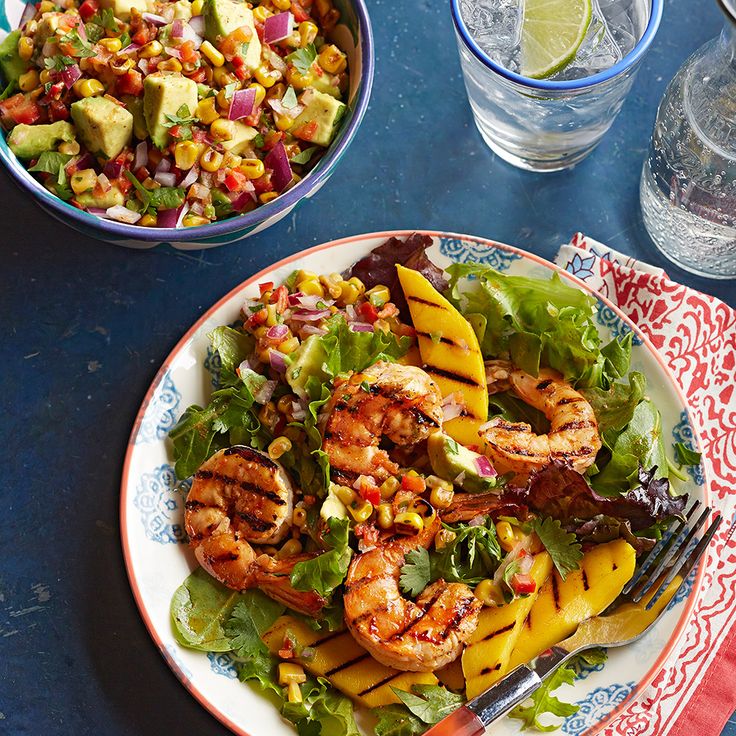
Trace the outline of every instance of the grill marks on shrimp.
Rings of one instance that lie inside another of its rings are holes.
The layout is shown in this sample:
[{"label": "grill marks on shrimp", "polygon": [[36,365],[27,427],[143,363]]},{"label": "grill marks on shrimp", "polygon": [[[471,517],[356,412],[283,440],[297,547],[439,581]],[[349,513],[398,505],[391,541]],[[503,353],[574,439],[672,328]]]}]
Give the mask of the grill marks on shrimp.
[{"label": "grill marks on shrimp", "polygon": [[202,480],[212,480],[223,484],[227,486],[237,486],[245,491],[264,498],[277,506],[285,506],[287,502],[275,492],[255,484],[232,477],[216,471],[204,470],[198,470],[195,474],[195,479]]}]

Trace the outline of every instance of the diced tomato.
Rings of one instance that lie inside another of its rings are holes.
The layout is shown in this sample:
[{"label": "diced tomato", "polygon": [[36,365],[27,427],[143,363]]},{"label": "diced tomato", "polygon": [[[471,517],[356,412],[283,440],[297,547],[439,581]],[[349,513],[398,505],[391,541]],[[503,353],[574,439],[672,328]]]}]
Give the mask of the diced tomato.
[{"label": "diced tomato", "polygon": [[386,319],[391,317],[395,317],[399,315],[399,311],[395,304],[391,302],[387,302],[381,309],[378,313],[379,318]]},{"label": "diced tomato", "polygon": [[259,106],[251,115],[244,118],[245,124],[250,126],[255,127],[259,125],[263,109]]},{"label": "diced tomato", "polygon": [[277,313],[281,314],[288,308],[288,290],[286,286],[283,285],[274,290],[270,300],[272,304],[275,304]]},{"label": "diced tomato", "polygon": [[[234,57],[238,56],[243,44],[251,41],[252,33],[247,26],[242,26],[234,30],[223,39],[219,46],[220,52],[225,56],[228,61],[232,61],[235,66]],[[241,65],[245,63],[241,56],[242,61]]]},{"label": "diced tomato", "polygon": [[206,79],[206,70],[202,67],[193,72],[184,74],[191,80],[198,84],[204,83]]},{"label": "diced tomato", "polygon": [[426,482],[421,476],[403,475],[401,481],[401,489],[414,493],[423,493],[426,489]]},{"label": "diced tomato", "polygon": [[536,582],[527,574],[515,573],[511,579],[511,587],[515,594],[520,595],[532,594],[536,589]]},{"label": "diced tomato", "polygon": [[257,327],[263,325],[267,321],[268,315],[267,309],[263,308],[251,314],[246,321],[246,326],[249,328],[254,329]]},{"label": "diced tomato", "polygon": [[143,90],[142,74],[139,72],[134,70],[130,70],[118,78],[117,83],[117,92],[120,94],[128,94],[136,96],[140,95]]},{"label": "diced tomato", "polygon": [[294,20],[298,23],[308,20],[310,20],[310,15],[306,11],[299,3],[292,0],[291,7],[291,11],[294,17]]},{"label": "diced tomato", "polygon": [[184,42],[179,48],[182,63],[194,63],[198,58],[198,54],[195,48],[193,41],[189,40]]},{"label": "diced tomato", "polygon": [[293,136],[310,142],[312,140],[317,132],[318,125],[316,121],[310,121],[310,122],[303,124],[293,131]]},{"label": "diced tomato", "polygon": [[369,302],[365,302],[358,306],[357,311],[363,320],[372,324],[378,319],[378,313],[375,307]]},{"label": "diced tomato", "polygon": [[224,184],[228,191],[233,192],[241,191],[244,189],[248,179],[245,175],[238,171],[230,169],[226,174],[224,180]]},{"label": "diced tomato", "polygon": [[274,148],[285,136],[284,132],[275,130],[271,130],[264,137],[263,149],[268,151]]},{"label": "diced tomato", "polygon": [[258,285],[259,289],[261,297],[268,291],[272,291],[274,286],[274,282],[264,282]]},{"label": "diced tomato", "polygon": [[64,103],[59,100],[52,100],[49,105],[49,117],[52,122],[68,119],[70,114],[68,109]]},{"label": "diced tomato", "polygon": [[261,177],[252,181],[256,195],[266,192],[273,191],[274,189],[273,183],[271,181],[270,173],[266,173]]},{"label": "diced tomato", "polygon": [[[244,81],[248,77],[248,73],[247,69],[243,66],[235,67],[235,65],[233,70],[235,75],[239,81]],[[240,57],[235,57],[238,58]]]},{"label": "diced tomato", "polygon": [[362,539],[365,545],[370,546],[375,546],[379,539],[380,534],[378,529],[374,524],[366,523],[360,523],[355,526],[353,530],[357,538]]},{"label": "diced tomato", "polygon": [[84,0],[80,6],[78,12],[81,17],[85,22],[89,21],[91,17],[97,13],[99,9],[99,3],[95,0]]},{"label": "diced tomato", "polygon": [[20,93],[0,102],[0,119],[9,127],[18,124],[33,124],[39,121],[42,115],[42,111],[39,105],[34,101]]},{"label": "diced tomato", "polygon": [[133,186],[129,179],[123,174],[117,180],[116,178],[117,185],[120,190],[123,194],[127,194]]},{"label": "diced tomato", "polygon": [[294,658],[295,654],[294,643],[289,635],[285,636],[283,641],[282,646],[278,651],[278,656],[282,659],[286,659],[286,660]]},{"label": "diced tomato", "polygon": [[144,26],[139,30],[132,36],[131,41],[142,46],[146,44],[150,39],[150,32],[148,28]]},{"label": "diced tomato", "polygon": [[375,506],[381,502],[381,494],[378,486],[363,482],[359,490],[359,494],[364,500],[368,501]]},{"label": "diced tomato", "polygon": [[182,126],[176,124],[169,127],[169,133],[172,138],[176,139],[180,139],[182,136]]},{"label": "diced tomato", "polygon": [[137,179],[142,182],[150,176],[148,169],[144,165],[135,170],[134,174]]}]

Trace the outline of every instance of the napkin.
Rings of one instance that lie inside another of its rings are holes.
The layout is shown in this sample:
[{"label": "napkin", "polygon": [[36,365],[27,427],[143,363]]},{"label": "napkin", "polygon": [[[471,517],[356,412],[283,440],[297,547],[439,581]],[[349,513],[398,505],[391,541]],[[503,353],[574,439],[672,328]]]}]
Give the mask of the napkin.
[{"label": "napkin", "polygon": [[703,460],[709,480],[712,506],[723,514],[724,520],[708,552],[702,595],[679,645],[646,691],[602,732],[607,736],[718,736],[736,707],[736,538],[733,534],[736,508],[736,312],[717,299],[670,280],[664,271],[626,256],[578,232],[557,254],[556,263],[612,302],[640,328],[664,358],[686,396],[702,443]]}]

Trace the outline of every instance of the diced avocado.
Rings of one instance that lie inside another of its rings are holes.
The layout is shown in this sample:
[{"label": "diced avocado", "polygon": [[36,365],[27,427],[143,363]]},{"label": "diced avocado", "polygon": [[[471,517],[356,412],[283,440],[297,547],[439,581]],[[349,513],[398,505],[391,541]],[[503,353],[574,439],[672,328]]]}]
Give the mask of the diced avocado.
[{"label": "diced avocado", "polygon": [[173,18],[188,21],[192,18],[191,0],[178,0],[173,4],[174,12]]},{"label": "diced avocado", "polygon": [[218,41],[232,33],[236,29],[246,25],[250,30],[251,35],[244,58],[246,67],[255,70],[260,65],[261,57],[261,44],[256,31],[252,10],[245,3],[238,0],[206,0],[204,7],[205,29],[205,37],[212,43],[217,45]]},{"label": "diced avocado", "polygon": [[147,128],[153,142],[157,147],[162,148],[168,144],[169,132],[167,115],[176,116],[182,106],[186,106],[190,114],[194,114],[198,101],[197,83],[183,76],[179,73],[166,74],[158,72],[144,78],[144,85],[143,107]]},{"label": "diced avocado", "polygon": [[26,160],[37,158],[45,151],[53,151],[62,142],[70,142],[75,140],[75,132],[73,126],[64,120],[49,124],[31,125],[22,124],[16,125],[8,136],[7,141],[9,147],[18,158]]},{"label": "diced avocado", "polygon": [[337,519],[347,518],[348,514],[346,507],[336,494],[335,489],[337,486],[333,483],[331,483],[326,497],[320,508],[320,516],[325,522],[332,518],[339,518]]},{"label": "diced avocado", "polygon": [[140,140],[144,140],[148,137],[148,133],[143,108],[143,98],[130,95],[125,95],[120,98],[133,117],[133,133],[135,137]]},{"label": "diced avocado", "polygon": [[17,82],[20,76],[25,73],[28,67],[28,63],[22,60],[19,55],[17,49],[18,41],[21,35],[20,30],[15,30],[6,36],[0,45],[0,69],[2,73],[3,85],[4,86],[12,82]]},{"label": "diced avocado", "polygon": [[307,393],[305,387],[306,381],[310,375],[327,379],[327,375],[323,372],[322,367],[328,357],[323,346],[320,336],[312,335],[307,338],[291,356],[291,361],[286,370],[286,378],[293,391],[301,398],[307,398]]},{"label": "diced avocado", "polygon": [[309,85],[319,92],[329,95],[338,99],[341,99],[342,94],[338,86],[335,84],[336,78],[335,76],[324,71],[322,75],[315,75]]},{"label": "diced avocado", "polygon": [[98,196],[94,196],[93,191],[84,192],[75,196],[76,201],[83,207],[102,208],[106,209],[113,206],[124,204],[125,196],[115,183],[110,190]]},{"label": "diced avocado", "polygon": [[222,142],[223,148],[235,155],[239,155],[249,147],[249,143],[258,135],[258,130],[239,121],[235,121],[235,131],[233,137],[229,140]]},{"label": "diced avocado", "polygon": [[126,22],[130,20],[131,10],[135,7],[140,13],[153,11],[153,3],[150,3],[146,0],[102,0],[101,6],[104,8],[111,8],[115,16],[119,19]]},{"label": "diced avocado", "polygon": [[496,486],[496,479],[483,477],[479,473],[475,460],[481,456],[460,444],[450,437],[442,432],[434,432],[427,440],[427,450],[431,466],[435,474],[454,483],[469,492],[486,492]]},{"label": "diced avocado", "polygon": [[327,94],[309,88],[302,96],[302,104],[305,104],[305,108],[296,119],[290,131],[294,136],[303,140],[323,146],[328,146],[334,136],[338,124],[345,112],[346,105]]},{"label": "diced avocado", "polygon": [[131,142],[133,126],[133,116],[127,109],[104,97],[89,97],[77,101],[71,105],[71,115],[76,127],[77,132],[81,141],[90,152],[108,159],[113,159]]}]

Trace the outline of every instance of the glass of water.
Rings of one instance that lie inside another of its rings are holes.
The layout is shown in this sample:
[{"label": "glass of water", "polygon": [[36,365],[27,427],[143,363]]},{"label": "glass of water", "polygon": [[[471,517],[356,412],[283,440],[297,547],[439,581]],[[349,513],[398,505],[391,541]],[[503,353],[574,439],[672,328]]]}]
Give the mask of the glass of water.
[{"label": "glass of water", "polygon": [[[613,123],[632,85],[636,72],[658,29],[662,14],[663,0],[592,0],[589,5],[589,24],[573,55],[541,78],[523,75],[525,55],[530,56],[535,44],[529,20],[533,7],[541,7],[539,0],[450,0],[465,83],[476,125],[488,146],[505,161],[522,168],[535,171],[555,171],[571,167],[588,155]],[[545,22],[554,34],[554,16]],[[553,50],[556,39],[545,37]],[[566,0],[555,0],[558,5]]]}]

